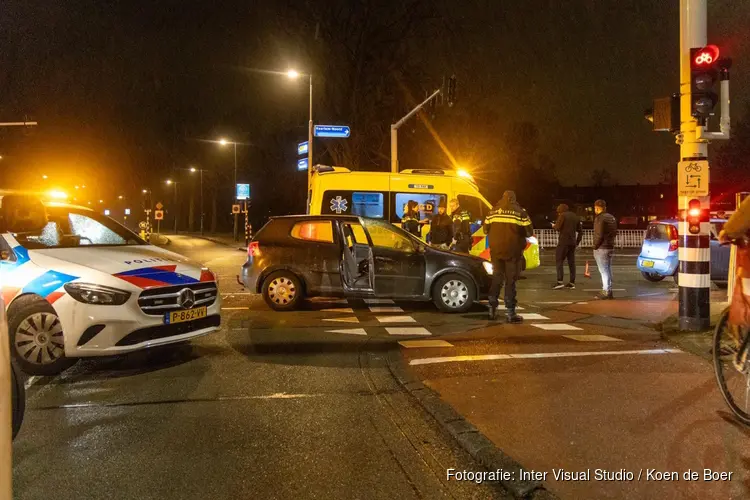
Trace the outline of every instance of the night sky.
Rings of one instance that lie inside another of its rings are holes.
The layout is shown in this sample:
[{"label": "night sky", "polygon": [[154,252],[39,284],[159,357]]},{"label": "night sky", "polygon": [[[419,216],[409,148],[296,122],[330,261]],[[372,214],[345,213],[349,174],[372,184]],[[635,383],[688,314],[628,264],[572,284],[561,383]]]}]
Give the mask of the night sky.
[{"label": "night sky", "polygon": [[[232,152],[201,140],[226,136],[244,143],[238,149],[240,177],[269,193],[283,186],[302,189],[304,175],[294,172],[295,142],[306,137],[307,89],[304,83],[250,70],[299,68],[315,75],[316,122],[349,123],[366,144],[354,141],[325,152],[319,161],[355,157],[359,168],[387,169],[387,127],[408,110],[408,105],[439,84],[442,75],[457,74],[459,100],[453,108],[439,107],[431,124],[456,161],[488,179],[508,166],[508,132],[516,122],[530,122],[539,130],[538,151],[553,161],[562,185],[589,184],[592,170],[603,168],[619,183],[659,182],[664,167],[677,161],[678,151],[671,135],[652,133],[642,114],[653,97],[666,96],[678,89],[678,1],[526,0],[521,2],[481,1],[384,2],[364,1],[354,10],[347,1],[209,2],[159,1],[39,1],[3,0],[0,10],[0,122],[28,118],[41,122],[37,130],[0,129],[0,187],[23,187],[49,173],[52,183],[88,182],[103,197],[134,193],[147,186],[166,198],[170,194],[162,181],[177,174],[192,190],[193,180],[171,168],[197,165],[214,171],[217,185],[232,174]],[[709,0],[709,39],[732,58],[732,116],[736,119],[750,98],[746,80],[750,40],[750,2],[742,0]],[[417,166],[421,158],[449,167],[450,162],[424,126],[415,120],[404,128],[402,167]],[[346,59],[350,54],[364,54],[356,64]],[[351,94],[354,85],[367,90]]]}]

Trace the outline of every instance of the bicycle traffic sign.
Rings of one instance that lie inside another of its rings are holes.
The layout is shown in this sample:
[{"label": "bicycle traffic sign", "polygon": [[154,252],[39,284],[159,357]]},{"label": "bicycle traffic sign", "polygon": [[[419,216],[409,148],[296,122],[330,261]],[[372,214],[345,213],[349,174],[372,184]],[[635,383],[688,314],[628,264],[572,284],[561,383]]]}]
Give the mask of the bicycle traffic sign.
[{"label": "bicycle traffic sign", "polygon": [[708,196],[709,192],[709,162],[706,160],[695,160],[691,161],[680,161],[678,167],[678,192],[679,196],[694,197]]}]

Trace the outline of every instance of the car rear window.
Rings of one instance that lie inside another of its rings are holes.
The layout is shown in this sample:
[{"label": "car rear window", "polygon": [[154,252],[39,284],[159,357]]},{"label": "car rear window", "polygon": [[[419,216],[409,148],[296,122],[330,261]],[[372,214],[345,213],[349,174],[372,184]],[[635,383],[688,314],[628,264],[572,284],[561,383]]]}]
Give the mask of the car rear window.
[{"label": "car rear window", "polygon": [[667,241],[675,239],[678,237],[676,228],[670,224],[662,224],[659,223],[655,224],[650,224],[648,227],[645,238],[647,240],[652,240]]},{"label": "car rear window", "polygon": [[298,222],[292,227],[291,236],[296,239],[329,243],[333,243],[333,231],[331,221],[322,221],[310,221]]}]

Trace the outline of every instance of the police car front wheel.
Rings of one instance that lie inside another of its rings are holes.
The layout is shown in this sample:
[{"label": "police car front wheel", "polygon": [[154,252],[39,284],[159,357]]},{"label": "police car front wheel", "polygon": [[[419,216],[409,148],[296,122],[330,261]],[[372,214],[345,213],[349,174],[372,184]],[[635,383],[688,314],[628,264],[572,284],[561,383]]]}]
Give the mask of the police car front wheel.
[{"label": "police car front wheel", "polygon": [[438,279],[433,288],[433,300],[435,304],[441,311],[455,313],[463,313],[470,309],[476,298],[475,286],[471,280],[463,276],[456,274],[449,274]]},{"label": "police car front wheel", "polygon": [[32,375],[53,375],[59,373],[76,362],[64,355],[64,340],[62,326],[56,312],[46,300],[33,298],[21,298],[21,303],[10,312],[9,323],[9,334],[11,346],[11,351],[19,367],[25,372]]}]

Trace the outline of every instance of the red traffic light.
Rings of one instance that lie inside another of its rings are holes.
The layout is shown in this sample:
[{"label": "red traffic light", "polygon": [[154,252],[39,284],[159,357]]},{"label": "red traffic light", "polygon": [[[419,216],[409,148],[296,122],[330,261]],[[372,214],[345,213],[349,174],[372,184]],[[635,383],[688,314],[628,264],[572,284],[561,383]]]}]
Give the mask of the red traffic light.
[{"label": "red traffic light", "polygon": [[716,45],[708,45],[694,52],[693,58],[691,62],[694,67],[711,67],[719,58],[720,51]]}]

